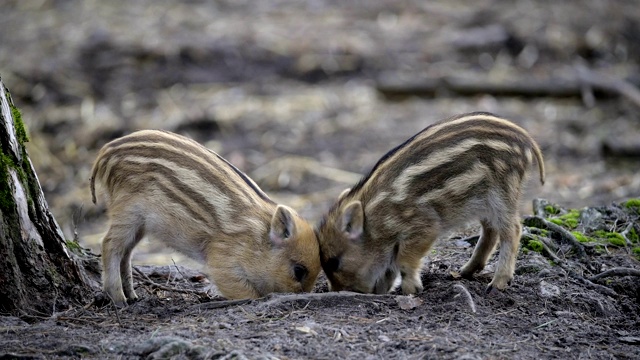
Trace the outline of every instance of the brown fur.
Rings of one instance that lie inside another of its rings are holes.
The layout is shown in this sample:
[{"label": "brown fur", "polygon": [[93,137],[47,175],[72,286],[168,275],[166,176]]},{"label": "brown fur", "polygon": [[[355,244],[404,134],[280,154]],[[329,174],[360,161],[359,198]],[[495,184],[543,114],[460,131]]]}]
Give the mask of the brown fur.
[{"label": "brown fur", "polygon": [[518,208],[523,183],[535,156],[540,174],[540,180],[543,184],[545,175],[541,151],[534,140],[523,129],[508,121],[487,113],[470,113],[445,120],[428,127],[382,157],[369,174],[351,189],[342,193],[336,203],[319,223],[316,232],[320,246],[321,262],[333,290],[347,290],[369,293],[385,293],[390,290],[398,274],[402,276],[401,288],[406,295],[422,291],[420,275],[421,261],[438,237],[472,220],[479,220],[482,226],[482,233],[471,258],[461,270],[463,276],[470,277],[476,272],[482,270],[499,242],[500,250],[497,268],[489,288],[504,289],[512,279],[520,239],[521,229]]},{"label": "brown fur", "polygon": [[112,141],[102,148],[94,164],[90,183],[93,201],[96,202],[95,181],[103,185],[110,219],[110,227],[102,243],[103,281],[104,292],[118,305],[137,298],[132,285],[130,259],[133,248],[146,235],[160,240],[191,257],[206,262],[212,277],[223,296],[234,299],[260,297],[272,292],[299,292],[312,290],[320,269],[318,244],[312,227],[292,209],[275,203],[268,198],[251,179],[214,152],[183,136],[163,131],[145,130]]}]

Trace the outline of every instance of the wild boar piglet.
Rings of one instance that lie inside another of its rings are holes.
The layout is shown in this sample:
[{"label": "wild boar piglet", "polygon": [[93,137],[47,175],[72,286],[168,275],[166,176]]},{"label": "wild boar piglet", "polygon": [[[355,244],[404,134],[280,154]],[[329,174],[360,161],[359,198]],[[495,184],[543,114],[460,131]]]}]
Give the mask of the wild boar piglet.
[{"label": "wild boar piglet", "polygon": [[249,177],[216,153],[186,137],[165,131],[146,130],[133,133],[108,143],[100,151],[93,167],[91,181],[91,190],[94,204],[96,202],[95,183],[102,184],[111,225],[102,242],[103,290],[118,306],[137,298],[133,287],[130,261],[133,249],[145,235],[163,242],[186,255],[206,263],[209,273],[222,295],[231,299],[260,297],[272,292],[304,292],[312,289],[320,269],[318,244],[312,227],[291,208],[274,203]]},{"label": "wild boar piglet", "polygon": [[509,121],[488,113],[471,113],[454,117],[431,125],[384,155],[367,175],[351,189],[347,189],[318,224],[316,232],[320,246],[321,264],[333,290],[348,290],[366,293],[387,293],[400,273],[402,279],[401,288],[404,294],[414,294],[423,290],[420,274],[422,260],[437,239],[473,220],[479,220],[482,231],[471,258],[461,269],[462,276],[469,277],[483,269],[499,242],[499,254],[496,270],[488,289],[504,289],[512,279],[520,240],[521,228],[518,210],[524,181],[535,158],[542,184],[545,176],[542,154],[537,144],[525,130]]}]

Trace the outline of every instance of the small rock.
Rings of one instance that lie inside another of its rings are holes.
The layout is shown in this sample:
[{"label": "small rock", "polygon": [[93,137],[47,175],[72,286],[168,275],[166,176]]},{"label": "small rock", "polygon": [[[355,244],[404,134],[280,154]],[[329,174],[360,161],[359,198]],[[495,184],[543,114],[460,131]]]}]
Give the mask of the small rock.
[{"label": "small rock", "polygon": [[415,308],[419,306],[423,303],[423,300],[419,298],[411,296],[397,296],[395,299],[399,306],[402,310],[410,310]]},{"label": "small rock", "polygon": [[560,290],[558,286],[549,283],[545,281],[541,281],[540,284],[540,296],[547,298],[556,297],[560,295]]},{"label": "small rock", "polygon": [[378,339],[383,342],[389,342],[390,340],[391,339],[387,336],[385,335],[381,335],[377,337],[379,338]]},{"label": "small rock", "polygon": [[593,208],[586,208],[581,211],[579,221],[580,219],[580,223],[584,228],[586,230],[594,231],[600,229],[604,226],[604,222],[602,214],[597,210]]}]

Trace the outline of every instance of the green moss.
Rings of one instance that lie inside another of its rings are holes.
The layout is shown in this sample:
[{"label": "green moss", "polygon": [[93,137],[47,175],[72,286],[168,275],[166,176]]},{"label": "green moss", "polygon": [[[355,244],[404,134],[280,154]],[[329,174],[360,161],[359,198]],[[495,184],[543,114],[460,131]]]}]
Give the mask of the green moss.
[{"label": "green moss", "polygon": [[640,259],[640,247],[634,247],[632,250],[632,252],[639,261]]},{"label": "green moss", "polygon": [[[11,168],[15,170],[19,179],[25,187],[29,185],[25,170],[22,166],[28,166],[28,162],[22,161],[22,164],[17,164],[14,158],[0,151],[0,209],[7,214],[12,212],[15,206],[12,192],[9,186],[9,174],[8,169]],[[26,158],[26,153],[24,149],[24,143],[29,141],[26,129],[19,109],[10,102],[10,106],[17,139],[19,143],[23,158]],[[30,206],[33,204],[30,191],[27,195],[27,200]],[[6,95],[10,97],[11,94]]]},{"label": "green moss", "polygon": [[3,153],[0,153],[0,208],[4,214],[11,213],[14,206],[13,194],[9,186],[9,174],[8,170],[11,166],[11,168],[15,168],[15,164],[12,158],[8,156]]},{"label": "green moss", "polygon": [[56,287],[63,282],[59,274],[54,270],[50,267],[45,268],[45,273],[48,278]]},{"label": "green moss", "polygon": [[30,141],[27,133],[26,128],[22,119],[21,113],[18,108],[11,104],[10,105],[13,119],[17,137],[18,140],[21,145],[24,145],[24,143]]},{"label": "green moss", "polygon": [[601,230],[599,230],[594,233],[594,235],[601,239],[607,240],[611,245],[619,246],[622,247],[626,246],[626,240],[622,234],[615,232],[608,232]]},{"label": "green moss", "polygon": [[631,199],[627,201],[622,205],[627,208],[640,208],[640,198],[635,198],[637,199]]},{"label": "green moss", "polygon": [[546,205],[544,208],[545,212],[550,215],[556,215],[560,213],[560,209],[559,209],[552,205]]},{"label": "green moss", "polygon": [[601,254],[605,253],[605,248],[601,245],[596,245],[594,248],[594,249],[596,253]]},{"label": "green moss", "polygon": [[638,243],[640,240],[640,238],[635,229],[635,227],[631,227],[630,231],[628,232],[627,237],[631,243]]},{"label": "green moss", "polygon": [[71,240],[66,240],[66,244],[69,249],[73,252],[78,253],[82,253],[82,248],[77,241]]},{"label": "green moss", "polygon": [[577,210],[571,210],[567,213],[554,218],[551,218],[550,221],[555,224],[569,229],[574,229],[578,226],[579,222],[580,212]]},{"label": "green moss", "polygon": [[527,248],[533,251],[540,253],[542,253],[544,249],[542,242],[538,240],[529,240],[527,244],[526,245]]},{"label": "green moss", "polygon": [[571,232],[578,241],[582,243],[587,243],[592,242],[595,240],[592,238],[588,237],[583,234],[579,232],[574,231],[572,232]]}]

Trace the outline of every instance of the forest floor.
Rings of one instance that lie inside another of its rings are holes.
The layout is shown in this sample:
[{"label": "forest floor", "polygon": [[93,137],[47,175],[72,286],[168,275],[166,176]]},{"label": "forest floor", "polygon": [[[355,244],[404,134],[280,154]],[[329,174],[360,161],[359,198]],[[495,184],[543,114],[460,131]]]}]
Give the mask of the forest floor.
[{"label": "forest floor", "polygon": [[423,275],[424,291],[414,296],[405,296],[396,292],[386,295],[371,295],[346,292],[327,292],[326,280],[321,278],[312,294],[276,294],[255,300],[227,300],[219,298],[203,274],[180,266],[139,266],[136,272],[137,292],[141,300],[122,309],[103,304],[99,294],[93,303],[83,304],[46,316],[0,317],[0,358],[69,358],[226,359],[384,358],[497,359],[531,358],[638,359],[640,352],[640,199],[634,199],[623,204],[579,210],[566,210],[551,204],[538,204],[539,216],[525,217],[524,233],[515,278],[504,292],[486,294],[485,289],[490,280],[492,263],[473,280],[461,279],[456,270],[470,257],[474,238],[455,238],[442,242],[426,259]]},{"label": "forest floor", "polygon": [[[548,2],[493,0],[462,1],[376,0],[364,2],[268,0],[258,2],[234,1],[19,0],[0,3],[0,34],[0,75],[22,113],[31,138],[27,148],[50,206],[66,237],[97,253],[106,227],[104,203],[91,204],[88,182],[90,168],[102,144],[137,129],[158,128],[185,134],[215,150],[253,178],[274,200],[292,206],[311,221],[317,221],[343,189],[353,184],[386,152],[436,120],[471,111],[489,111],[513,120],[531,133],[543,150],[547,175],[544,187],[530,181],[521,210],[526,225],[514,283],[504,292],[488,296],[483,292],[492,275],[492,264],[474,280],[459,279],[456,272],[470,255],[476,228],[463,229],[442,241],[424,261],[425,291],[413,298],[394,293],[382,296],[327,292],[326,280],[321,277],[313,294],[281,294],[253,301],[225,302],[199,271],[199,265],[152,242],[143,241],[134,254],[139,302],[118,311],[99,302],[51,309],[51,313],[0,318],[0,358],[358,358],[639,358],[640,354],[640,283],[634,271],[593,279],[598,274],[617,268],[638,270],[638,209],[630,199],[640,198],[640,112],[628,85],[640,85],[640,9],[635,1],[575,0]],[[533,198],[546,198],[554,204],[530,203]]]}]

